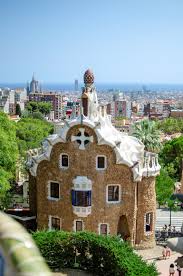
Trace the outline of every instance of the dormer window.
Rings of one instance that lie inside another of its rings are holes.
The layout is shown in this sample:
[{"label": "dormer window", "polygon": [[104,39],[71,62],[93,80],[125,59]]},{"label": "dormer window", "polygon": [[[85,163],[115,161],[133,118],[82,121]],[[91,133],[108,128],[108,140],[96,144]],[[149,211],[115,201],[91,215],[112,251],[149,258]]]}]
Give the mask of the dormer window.
[{"label": "dormer window", "polygon": [[66,154],[64,153],[60,155],[60,168],[67,169],[69,166],[69,156]]},{"label": "dormer window", "polygon": [[106,168],[106,157],[101,155],[99,155],[98,157],[97,155],[96,162],[96,169],[99,170],[105,170]]}]

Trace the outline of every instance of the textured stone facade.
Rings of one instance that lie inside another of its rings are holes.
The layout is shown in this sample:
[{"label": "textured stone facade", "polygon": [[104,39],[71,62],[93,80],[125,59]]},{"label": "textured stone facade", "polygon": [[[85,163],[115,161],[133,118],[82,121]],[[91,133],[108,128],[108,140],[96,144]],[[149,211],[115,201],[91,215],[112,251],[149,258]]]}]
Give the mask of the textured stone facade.
[{"label": "textured stone facade", "polygon": [[[97,138],[94,131],[86,126],[78,125],[71,128],[68,132],[66,143],[58,143],[53,147],[49,161],[41,161],[37,170],[37,178],[31,177],[30,182],[30,195],[37,195],[36,201],[30,200],[32,211],[35,212],[36,206],[38,229],[47,229],[49,222],[49,215],[61,218],[61,229],[71,232],[74,228],[74,220],[81,219],[84,224],[84,229],[98,233],[99,223],[108,223],[110,234],[115,235],[119,232],[118,226],[121,215],[127,219],[127,224],[122,232],[130,236],[129,240],[134,244],[138,244],[142,247],[154,246],[154,230],[146,235],[144,229],[144,217],[147,212],[152,212],[155,217],[155,192],[154,177],[147,178],[143,178],[141,182],[133,182],[133,177],[131,169],[124,165],[116,164],[116,157],[112,148],[105,145],[97,145]],[[86,176],[92,181],[92,213],[86,217],[79,217],[73,213],[71,201],[71,192],[73,185],[72,180],[79,175]],[[82,126],[89,135],[94,137],[94,142],[87,145],[84,151],[79,150],[77,142],[71,142],[71,135],[77,135]],[[120,184],[121,199],[121,203],[106,203],[106,190],[108,184]],[[48,199],[48,185],[49,181],[55,181],[60,183],[60,192],[61,198],[57,201]],[[97,155],[102,155],[106,156],[107,164],[107,169],[100,171],[96,170],[96,159]],[[69,169],[64,169],[59,168],[59,160],[61,152],[69,155]]]}]

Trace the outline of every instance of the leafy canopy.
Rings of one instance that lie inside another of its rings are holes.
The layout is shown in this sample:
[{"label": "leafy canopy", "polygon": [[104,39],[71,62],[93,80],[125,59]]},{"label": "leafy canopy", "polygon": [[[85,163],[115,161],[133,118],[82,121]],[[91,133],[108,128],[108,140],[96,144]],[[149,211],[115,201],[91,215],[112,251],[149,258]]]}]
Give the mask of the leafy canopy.
[{"label": "leafy canopy", "polygon": [[52,108],[52,107],[51,103],[47,102],[39,102],[32,101],[28,102],[28,103],[26,107],[27,110],[32,113],[35,112],[39,112],[45,115],[49,114]]},{"label": "leafy canopy", "polygon": [[18,149],[16,139],[16,132],[15,123],[9,120],[8,116],[4,113],[0,111],[0,129],[1,127],[0,134],[0,209],[3,209],[4,203],[3,203],[6,197],[6,193],[10,188],[10,181],[12,181],[15,176],[16,166],[16,162],[18,155]]},{"label": "leafy canopy", "polygon": [[164,166],[169,174],[170,177],[174,179],[174,181],[179,181],[181,177],[182,170],[183,150],[183,136],[178,137],[180,138],[175,138],[165,143],[164,146],[159,155],[161,164]]},{"label": "leafy canopy", "polygon": [[33,237],[42,254],[51,269],[58,269],[66,267],[73,268],[78,268],[90,272],[94,275],[109,276],[113,275],[118,276],[126,275],[127,276],[157,276],[158,274],[157,270],[153,264],[147,264],[142,258],[135,254],[132,247],[128,243],[120,241],[118,237],[97,235],[95,233],[85,232],[75,232],[77,233],[60,231],[42,231],[33,233]]},{"label": "leafy canopy", "polygon": [[169,134],[179,133],[183,133],[183,120],[180,118],[167,118],[161,121],[159,121],[155,124],[157,124],[157,128],[159,129],[166,134],[167,134],[171,135]]},{"label": "leafy canopy", "polygon": [[27,150],[40,147],[42,142],[49,134],[53,133],[53,125],[50,123],[44,120],[28,118],[22,118],[17,124],[17,128],[16,132],[18,145],[21,156],[25,156]]},{"label": "leafy canopy", "polygon": [[153,152],[159,152],[160,148],[161,150],[160,132],[157,128],[155,123],[154,121],[144,120],[135,124],[134,123],[133,136],[134,136],[140,140],[144,145],[145,146],[145,150]]},{"label": "leafy canopy", "polygon": [[162,168],[160,172],[160,175],[156,177],[156,194],[157,200],[160,205],[164,205],[167,201],[168,202],[174,190],[174,183],[173,179],[169,176],[167,171],[163,168]]}]

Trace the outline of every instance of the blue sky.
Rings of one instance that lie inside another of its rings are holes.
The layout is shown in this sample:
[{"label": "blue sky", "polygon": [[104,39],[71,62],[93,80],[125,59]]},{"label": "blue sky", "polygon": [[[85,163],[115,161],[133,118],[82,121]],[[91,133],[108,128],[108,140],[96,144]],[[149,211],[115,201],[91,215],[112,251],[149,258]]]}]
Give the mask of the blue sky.
[{"label": "blue sky", "polygon": [[96,82],[114,82],[163,83],[183,83],[183,0],[177,0],[53,0],[0,0],[0,82],[24,82],[31,78],[32,72],[36,72],[37,78],[44,82],[72,82],[76,78],[82,81],[82,75],[86,68],[90,68],[94,71]]}]

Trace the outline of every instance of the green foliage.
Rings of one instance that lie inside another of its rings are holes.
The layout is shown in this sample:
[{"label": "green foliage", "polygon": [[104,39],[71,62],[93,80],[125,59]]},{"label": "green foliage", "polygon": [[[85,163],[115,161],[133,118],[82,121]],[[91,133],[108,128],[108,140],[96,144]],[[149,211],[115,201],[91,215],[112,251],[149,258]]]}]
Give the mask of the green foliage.
[{"label": "green foliage", "polygon": [[[7,206],[8,192],[11,187],[11,182],[15,179],[16,167],[22,158],[19,157],[26,157],[26,151],[33,148],[37,148],[41,146],[41,142],[50,134],[53,133],[53,125],[42,119],[26,118],[21,119],[19,122],[15,123],[9,120],[9,119],[5,113],[1,112],[0,115],[0,168],[0,209],[3,209]],[[40,112],[36,115],[38,117],[42,116]]]},{"label": "green foliage", "polygon": [[145,146],[145,150],[153,152],[159,152],[160,148],[161,150],[160,132],[157,128],[155,122],[153,121],[145,120],[135,124],[134,127],[133,136],[134,136],[140,140]]},{"label": "green foliage", "polygon": [[40,112],[39,111],[31,112],[27,110],[25,110],[22,112],[22,116],[20,117],[25,118],[30,118],[34,119],[45,120],[43,114]]},{"label": "green foliage", "polygon": [[180,138],[175,138],[165,143],[164,146],[159,155],[161,163],[164,166],[168,173],[171,178],[175,180],[173,181],[179,181],[179,180],[181,177],[182,170],[183,150],[183,136],[178,137]]},{"label": "green foliage", "polygon": [[26,107],[27,109],[30,113],[37,112],[39,112],[45,115],[49,114],[52,108],[52,107],[51,103],[47,102],[37,102],[31,101],[30,103],[29,101]]},{"label": "green foliage", "polygon": [[35,148],[39,148],[41,145],[41,143],[48,135],[53,133],[53,125],[50,123],[44,120],[29,118],[24,118],[17,122],[17,130],[16,132],[18,145],[20,154],[23,156],[25,156],[27,150]]},{"label": "green foliage", "polygon": [[157,276],[158,272],[153,264],[147,264],[142,258],[135,254],[132,248],[126,242],[122,242],[116,237],[97,235],[93,233],[85,232],[79,232],[75,233],[71,232],[52,231],[33,232],[33,237],[43,256],[46,260],[51,269],[56,269],[55,268],[59,269],[67,267],[70,268],[77,268],[88,271],[96,275],[109,276],[113,275],[118,276]]},{"label": "green foliage", "polygon": [[168,199],[167,202],[168,207],[173,211],[177,211],[181,209],[180,208],[181,201],[177,199],[172,199],[172,197]]},{"label": "green foliage", "polygon": [[18,156],[18,149],[16,139],[16,133],[15,124],[11,121],[9,119],[5,113],[1,112],[0,113],[0,129],[1,127],[0,136],[0,209],[4,209],[4,199],[5,201],[7,191],[10,189],[10,182],[13,178],[15,174],[16,165],[16,161]]},{"label": "green foliage", "polygon": [[162,168],[160,172],[160,175],[156,177],[156,194],[157,200],[160,205],[164,205],[167,201],[168,202],[174,190],[174,183],[173,179],[169,176],[167,171],[163,168]]},{"label": "green foliage", "polygon": [[158,121],[157,124],[158,129],[159,129],[166,134],[183,133],[183,120],[180,118],[167,118],[161,121]]}]

